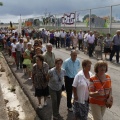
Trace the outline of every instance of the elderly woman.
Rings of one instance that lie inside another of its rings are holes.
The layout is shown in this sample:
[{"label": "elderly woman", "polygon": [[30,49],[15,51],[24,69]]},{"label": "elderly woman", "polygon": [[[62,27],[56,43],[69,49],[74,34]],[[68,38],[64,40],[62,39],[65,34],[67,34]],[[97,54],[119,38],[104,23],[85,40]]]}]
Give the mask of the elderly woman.
[{"label": "elderly woman", "polygon": [[111,52],[112,40],[110,33],[107,33],[106,37],[104,41],[104,48],[105,58],[105,60],[108,53],[110,55]]},{"label": "elderly woman", "polygon": [[73,49],[76,49],[78,42],[78,36],[76,31],[74,29],[73,40]]},{"label": "elderly woman", "polygon": [[101,60],[99,61],[95,64],[94,69],[95,75],[90,78],[90,98],[89,100],[92,112],[92,113],[94,120],[103,120],[103,116],[105,112],[107,106],[108,107],[110,108],[112,104],[112,94],[111,83],[111,79],[109,75],[107,74],[106,73],[108,69],[108,64],[105,62]]},{"label": "elderly woman", "polygon": [[35,88],[35,95],[38,99],[38,104],[39,102],[38,108],[42,109],[43,105],[42,107],[41,101],[41,97],[44,96],[44,106],[48,105],[47,104],[47,97],[49,94],[48,86],[48,82],[46,78],[47,72],[48,74],[49,67],[47,63],[45,62],[44,61],[44,57],[41,55],[36,55],[36,62],[33,66],[32,74],[32,78],[33,84]]},{"label": "elderly woman", "polygon": [[31,53],[32,47],[31,49],[32,46],[30,42],[27,43],[27,49],[24,51],[23,56],[24,60],[23,61],[23,65],[26,65],[28,74],[29,74],[29,78],[27,79],[31,80],[31,76],[32,66],[31,60],[32,61]]},{"label": "elderly woman", "polygon": [[61,97],[62,88],[65,74],[65,70],[61,68],[63,61],[62,59],[58,58],[55,60],[55,67],[49,70],[48,75],[49,82],[48,84],[49,88],[49,92],[51,96],[52,104],[53,115],[53,119],[56,120],[60,117],[59,110],[60,103]]},{"label": "elderly woman", "polygon": [[89,109],[88,98],[89,100],[89,87],[90,81],[89,83],[90,78],[92,75],[91,71],[90,73],[91,65],[92,64],[91,61],[86,59],[87,60],[83,60],[82,63],[82,68],[84,68],[80,71],[78,73],[75,77],[73,83],[72,87],[73,85],[74,104],[73,109],[73,111],[75,116],[75,120],[79,119],[82,120],[87,120],[88,113]]},{"label": "elderly woman", "polygon": [[35,56],[34,54],[32,62],[33,64],[36,63],[36,56],[40,54],[43,54],[43,52],[40,47],[37,47],[35,50]]}]

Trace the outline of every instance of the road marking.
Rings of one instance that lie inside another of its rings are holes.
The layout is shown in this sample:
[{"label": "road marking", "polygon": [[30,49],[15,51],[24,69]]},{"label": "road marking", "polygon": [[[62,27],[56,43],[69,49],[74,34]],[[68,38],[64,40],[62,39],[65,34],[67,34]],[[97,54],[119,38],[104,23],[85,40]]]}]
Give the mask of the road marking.
[{"label": "road marking", "polygon": [[[88,117],[92,120],[94,120],[92,114],[90,113],[88,113]],[[67,97],[66,94],[66,92],[64,90],[62,93],[62,96]],[[72,99],[72,101],[73,101],[73,100]]]}]

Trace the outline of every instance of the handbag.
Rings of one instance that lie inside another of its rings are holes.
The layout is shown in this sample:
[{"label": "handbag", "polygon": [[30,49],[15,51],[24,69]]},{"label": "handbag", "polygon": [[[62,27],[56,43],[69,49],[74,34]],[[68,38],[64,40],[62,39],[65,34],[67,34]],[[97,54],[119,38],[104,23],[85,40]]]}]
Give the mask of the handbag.
[{"label": "handbag", "polygon": [[[111,108],[113,104],[113,97],[111,95],[110,99],[109,96],[106,100],[106,106],[107,108]],[[109,94],[110,96],[111,94],[111,88]],[[106,92],[105,95],[106,97]],[[109,99],[109,101],[107,100]]]},{"label": "handbag", "polygon": [[98,46],[95,47],[95,51],[101,51],[101,46],[96,45]]},{"label": "handbag", "polygon": [[[105,89],[104,88],[105,98],[106,96],[105,103],[106,107],[110,109],[112,107],[113,103],[113,98],[111,94],[112,94],[112,92],[110,88],[109,95],[109,96],[107,97]],[[101,84],[102,84],[102,83],[101,79],[97,78],[100,80]],[[111,96],[110,99],[109,97],[110,95]],[[107,100],[109,99],[109,101]]]},{"label": "handbag", "polygon": [[[62,87],[62,91],[65,91],[65,87],[63,83]],[[59,81],[61,81],[60,77],[57,73],[56,71],[56,75],[58,76]]]},{"label": "handbag", "polygon": [[31,64],[31,60],[29,59],[24,59],[23,64],[26,65],[30,65]]}]

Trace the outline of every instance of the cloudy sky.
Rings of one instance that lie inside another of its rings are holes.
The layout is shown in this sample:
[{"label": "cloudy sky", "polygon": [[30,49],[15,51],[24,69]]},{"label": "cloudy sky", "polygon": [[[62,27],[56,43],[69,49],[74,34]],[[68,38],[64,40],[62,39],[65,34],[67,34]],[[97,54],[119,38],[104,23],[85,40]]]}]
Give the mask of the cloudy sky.
[{"label": "cloudy sky", "polygon": [[[104,6],[108,6],[118,4],[120,4],[120,0],[0,0],[0,2],[3,2],[3,6],[0,6],[0,22],[7,22],[11,21],[14,22],[18,22],[19,16],[21,14],[22,19],[33,17],[33,16],[38,17],[45,14],[45,13],[49,14],[54,14],[58,13],[61,14],[70,12],[74,11],[78,11],[78,13],[82,16],[83,16],[87,13],[90,13],[87,11],[81,11],[81,12],[78,10],[84,10],[84,9],[100,7]],[[95,10],[91,11],[96,14],[103,15],[103,16],[109,14],[109,8],[105,8],[103,9]],[[114,7],[113,13],[114,11],[115,16],[120,16],[120,15],[119,11],[118,14],[116,11],[120,6],[116,7]]]}]

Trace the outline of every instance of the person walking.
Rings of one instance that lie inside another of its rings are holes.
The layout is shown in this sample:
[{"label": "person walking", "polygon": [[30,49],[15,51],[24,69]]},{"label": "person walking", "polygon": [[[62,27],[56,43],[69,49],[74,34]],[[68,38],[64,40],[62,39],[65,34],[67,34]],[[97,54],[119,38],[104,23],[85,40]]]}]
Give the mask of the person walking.
[{"label": "person walking", "polygon": [[24,60],[23,61],[23,65],[26,65],[27,71],[29,76],[28,80],[31,80],[32,70],[32,59],[31,55],[32,47],[31,49],[32,46],[30,42],[28,42],[27,45],[27,49],[24,51],[23,56]]},{"label": "person walking", "polygon": [[12,56],[14,59],[14,63],[12,64],[16,64],[17,63],[16,54],[16,39],[13,39],[11,44],[11,48]]},{"label": "person walking", "polygon": [[66,72],[65,79],[65,85],[67,96],[67,104],[68,110],[72,112],[73,110],[72,109],[72,105],[71,101],[72,97],[72,86],[74,78],[80,68],[80,62],[78,58],[77,57],[77,52],[74,50],[72,50],[70,55],[71,57],[65,60],[63,64],[63,70],[64,68]]},{"label": "person walking", "polygon": [[22,68],[23,56],[22,58],[23,50],[23,39],[21,37],[19,41],[16,45],[16,52],[17,64],[16,62],[17,66],[17,69],[19,69],[19,67]]},{"label": "person walking", "polygon": [[73,110],[75,117],[75,119],[74,120],[80,119],[81,120],[87,120],[89,109],[89,92],[90,78],[92,75],[91,71],[90,73],[91,65],[92,64],[90,60],[86,59],[82,61],[82,70],[79,71],[75,77],[72,85],[73,87],[73,93],[74,99]]},{"label": "person walking", "polygon": [[89,32],[91,33],[87,36],[88,48],[89,57],[92,57],[93,55],[94,48],[94,44],[95,38],[92,31]]},{"label": "person walking", "polygon": [[105,73],[108,71],[108,66],[107,62],[101,60],[99,61],[95,64],[94,69],[95,75],[90,78],[90,86],[89,90],[90,92],[89,97],[90,95],[89,101],[91,108],[92,113],[94,120],[103,120],[103,117],[105,113],[107,107],[110,108],[112,107],[113,98],[112,97],[112,92],[111,79],[109,75]]},{"label": "person walking", "polygon": [[110,56],[110,61],[112,61],[112,59],[115,53],[116,53],[116,63],[119,63],[119,58],[120,44],[120,30],[117,30],[116,33],[117,34],[113,36],[113,40],[112,44],[113,42],[112,50]]},{"label": "person walking", "polygon": [[52,51],[52,44],[51,43],[47,43],[46,47],[47,49],[47,51],[43,54],[44,58],[44,60],[47,64],[48,62],[49,68],[49,69],[53,68],[55,65],[55,55]]},{"label": "person walking", "polygon": [[83,33],[81,29],[80,32],[78,34],[78,39],[79,51],[80,49],[83,50]]},{"label": "person walking", "polygon": [[48,82],[50,97],[51,95],[52,104],[53,116],[53,120],[58,120],[59,117],[60,119],[59,109],[61,98],[62,87],[64,83],[65,70],[61,68],[63,61],[61,58],[57,58],[55,61],[55,67],[49,70],[48,75],[49,83]]},{"label": "person walking", "polygon": [[61,47],[59,46],[60,38],[60,33],[57,29],[55,33],[54,32],[55,40],[56,48],[57,48]]},{"label": "person walking", "polygon": [[[107,59],[107,54],[109,54],[110,56],[111,50],[112,41],[110,33],[107,33],[106,37],[104,41],[104,48],[105,60]],[[110,58],[110,57],[109,56],[109,58]]]},{"label": "person walking", "polygon": [[42,109],[43,107],[42,103],[41,102],[41,98],[43,95],[44,99],[44,106],[48,105],[47,104],[47,97],[49,93],[48,86],[48,82],[46,78],[46,76],[48,73],[49,67],[47,63],[45,61],[44,63],[44,58],[43,56],[39,54],[40,55],[36,55],[36,62],[33,66],[32,73],[32,78],[33,84],[35,88],[35,96],[37,97],[38,101],[38,108]]}]

